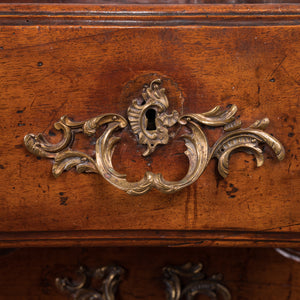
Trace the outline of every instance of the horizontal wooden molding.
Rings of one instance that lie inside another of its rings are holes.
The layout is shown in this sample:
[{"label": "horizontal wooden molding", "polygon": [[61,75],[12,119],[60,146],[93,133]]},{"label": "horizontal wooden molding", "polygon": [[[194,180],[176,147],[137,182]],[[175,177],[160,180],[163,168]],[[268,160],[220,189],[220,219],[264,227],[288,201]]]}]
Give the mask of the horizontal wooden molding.
[{"label": "horizontal wooden molding", "polygon": [[74,4],[70,5],[66,4],[0,4],[0,24],[8,26],[40,26],[44,25],[87,26],[152,26],[279,26],[296,26],[300,24],[300,5],[294,4],[258,4],[246,5],[242,4],[234,5],[227,5],[221,4],[209,5],[205,4],[197,5],[114,5]]},{"label": "horizontal wooden molding", "polygon": [[51,247],[84,246],[157,246],[180,247],[208,247],[212,246],[217,247],[290,247],[299,247],[300,243],[300,233],[261,232],[229,231],[204,231],[194,230],[190,231],[184,230],[92,230],[85,230],[83,231],[52,231],[30,232],[0,232],[0,247],[43,247],[47,246]]}]

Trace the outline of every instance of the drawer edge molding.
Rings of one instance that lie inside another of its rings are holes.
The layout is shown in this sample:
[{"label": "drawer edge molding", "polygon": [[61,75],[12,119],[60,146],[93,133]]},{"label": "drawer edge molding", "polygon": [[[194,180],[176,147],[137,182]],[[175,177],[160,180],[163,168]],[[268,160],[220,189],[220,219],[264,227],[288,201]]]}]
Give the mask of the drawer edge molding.
[{"label": "drawer edge molding", "polygon": [[[264,131],[269,123],[269,119],[265,118],[256,121],[247,128],[241,128],[242,124],[240,120],[235,118],[237,106],[233,105],[224,111],[219,105],[204,113],[195,113],[180,115],[175,109],[171,114],[167,114],[169,103],[160,79],[155,79],[149,85],[145,84],[139,99],[134,99],[128,109],[128,121],[122,116],[114,113],[101,115],[85,121],[79,122],[72,121],[66,116],[62,116],[58,122],[54,124],[55,129],[63,131],[63,139],[57,144],[50,144],[42,134],[27,134],[24,138],[24,142],[28,151],[39,157],[54,159],[52,171],[55,178],[61,175],[63,171],[67,171],[75,167],[78,173],[97,173],[116,187],[132,195],[141,195],[154,188],[166,193],[173,193],[182,189],[197,181],[212,158],[218,158],[218,170],[221,176],[225,178],[229,172],[229,159],[232,153],[242,151],[253,154],[256,159],[257,167],[262,166],[264,161],[263,151],[260,146],[265,143],[273,150],[278,160],[282,160],[285,155],[284,147],[276,138]],[[112,159],[115,147],[120,138],[114,135],[116,131],[129,127],[137,137],[137,142],[148,147],[142,156],[147,156],[154,152],[158,144],[167,145],[170,137],[168,128],[175,126],[187,126],[190,133],[181,136],[184,140],[187,150],[184,152],[189,161],[189,167],[185,177],[177,181],[166,181],[160,173],[146,172],[142,180],[135,182],[128,182],[125,174],[120,174],[113,168]],[[80,151],[71,150],[76,134],[82,133],[88,136],[94,136],[98,128],[106,125],[104,132],[96,141],[94,158]],[[223,127],[224,133],[215,143],[212,147],[209,147],[206,135],[200,127],[204,125],[211,127]]]},{"label": "drawer edge molding", "polygon": [[37,247],[68,247],[79,246],[83,247],[124,246],[156,246],[179,247],[262,247],[282,248],[287,247],[292,248],[299,247],[300,243],[300,232],[270,232],[222,231],[223,230],[210,231],[192,230],[194,231],[180,230],[89,230],[87,231],[64,231],[24,232],[0,232],[0,247],[4,248]]},{"label": "drawer edge molding", "polygon": [[163,26],[229,26],[233,27],[240,26],[299,26],[300,22],[300,6],[297,4],[278,3],[270,4],[216,4],[212,5],[208,4],[175,4],[171,5],[147,4],[140,5],[112,4],[105,5],[79,4],[74,3],[71,5],[60,3],[58,5],[46,3],[16,3],[12,4],[2,3],[0,6],[0,24],[3,26],[47,26],[51,25],[60,26],[75,26],[80,28],[83,26],[119,26],[133,27],[142,26],[146,27]]}]

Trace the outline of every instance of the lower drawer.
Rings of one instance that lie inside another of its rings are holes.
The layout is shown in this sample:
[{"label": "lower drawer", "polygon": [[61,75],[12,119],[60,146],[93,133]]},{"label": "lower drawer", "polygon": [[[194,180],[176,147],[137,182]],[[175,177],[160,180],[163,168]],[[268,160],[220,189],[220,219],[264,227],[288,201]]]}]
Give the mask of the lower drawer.
[{"label": "lower drawer", "polygon": [[[187,262],[197,263],[203,262],[203,271],[209,278],[214,274],[223,273],[222,284],[227,287],[231,294],[233,299],[253,300],[264,299],[276,299],[280,300],[287,299],[300,299],[300,264],[285,258],[277,253],[274,249],[221,248],[113,248],[63,248],[2,250],[0,258],[1,267],[0,274],[0,299],[35,300],[72,299],[71,294],[60,292],[55,285],[55,278],[68,276],[78,283],[81,277],[75,272],[82,264],[90,270],[113,263],[122,266],[126,272],[121,276],[116,298],[129,300],[138,299],[145,299],[154,300],[167,299],[166,289],[163,277],[162,268],[167,265],[181,265]],[[101,285],[97,280],[91,284],[96,287]],[[93,299],[91,298],[74,298],[78,299]],[[210,299],[205,297],[199,299]]]}]

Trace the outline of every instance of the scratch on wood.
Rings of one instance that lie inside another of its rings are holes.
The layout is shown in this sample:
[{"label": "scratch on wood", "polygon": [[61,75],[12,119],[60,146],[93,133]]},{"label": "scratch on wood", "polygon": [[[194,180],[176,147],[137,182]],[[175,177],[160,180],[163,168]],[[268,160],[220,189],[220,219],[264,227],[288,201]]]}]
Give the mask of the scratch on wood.
[{"label": "scratch on wood", "polygon": [[268,78],[272,77],[283,63],[284,61],[287,57],[287,55],[285,55],[279,63],[274,69],[271,74],[266,78]]},{"label": "scratch on wood", "polygon": [[282,228],[286,228],[295,226],[299,226],[300,224],[300,223],[295,223],[291,224],[282,226],[274,227],[275,228],[270,228],[262,230],[263,231],[269,231],[278,229],[281,230]]}]

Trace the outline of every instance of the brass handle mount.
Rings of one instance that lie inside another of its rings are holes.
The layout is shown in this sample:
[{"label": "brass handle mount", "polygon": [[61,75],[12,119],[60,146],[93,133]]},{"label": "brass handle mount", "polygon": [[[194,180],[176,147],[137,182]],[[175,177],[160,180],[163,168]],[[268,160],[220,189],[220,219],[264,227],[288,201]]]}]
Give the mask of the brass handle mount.
[{"label": "brass handle mount", "polygon": [[[279,160],[283,159],[285,155],[284,147],[277,139],[263,130],[269,125],[269,119],[265,118],[257,121],[247,128],[241,128],[241,121],[234,118],[238,108],[234,104],[228,110],[223,110],[218,105],[208,112],[180,115],[177,111],[167,114],[169,103],[159,78],[144,86],[142,93],[143,102],[134,99],[128,109],[128,120],[117,114],[104,114],[82,122],[73,122],[66,116],[61,117],[59,121],[54,124],[55,129],[63,131],[63,139],[57,144],[50,144],[42,134],[29,134],[24,137],[24,142],[27,149],[36,156],[54,159],[52,173],[56,178],[63,172],[75,167],[78,173],[91,172],[100,174],[113,185],[129,194],[136,195],[141,195],[154,188],[166,193],[174,193],[194,183],[201,175],[212,158],[218,158],[218,171],[225,178],[228,174],[229,156],[236,151],[250,152],[255,155],[257,166],[262,166],[264,161],[263,152],[260,145],[264,143],[271,147]],[[118,173],[112,165],[112,157],[116,144],[120,139],[113,134],[118,130],[129,126],[137,137],[138,143],[147,146],[143,155],[147,156],[154,152],[158,144],[167,144],[170,138],[168,128],[177,124],[189,127],[190,133],[183,136],[187,149],[185,153],[189,161],[189,168],[184,178],[178,181],[167,181],[158,173],[146,172],[143,178],[137,182],[130,182],[126,180],[126,175]],[[105,132],[97,139],[94,158],[82,152],[76,151],[71,149],[76,133],[82,133],[88,136],[96,135],[96,129],[106,124]],[[223,127],[224,133],[215,143],[212,147],[209,147],[206,136],[201,128],[201,124],[212,127]]]},{"label": "brass handle mount", "polygon": [[[223,283],[221,274],[216,274],[209,276],[203,272],[203,263],[193,264],[189,262],[180,266],[167,266],[163,268],[163,278],[166,288],[166,300],[179,300],[183,299],[192,300],[198,295],[204,295],[213,300],[220,299],[227,300],[231,300],[231,295],[228,289]],[[56,278],[55,282],[57,287],[60,291],[68,294],[74,299],[78,300],[91,299],[114,300],[121,280],[125,271],[123,267],[116,265],[110,265],[92,270],[85,267],[80,267],[78,273],[81,279],[76,282],[67,278]],[[93,286],[92,282],[98,282],[98,286]],[[99,285],[99,279],[101,281]]]}]

